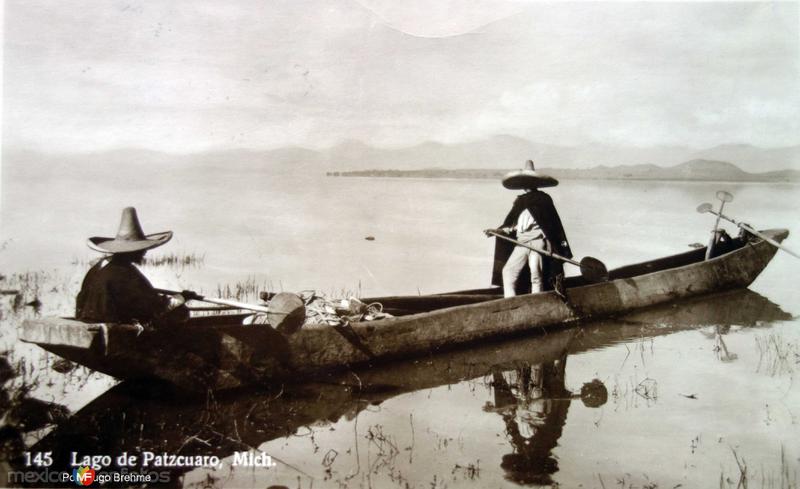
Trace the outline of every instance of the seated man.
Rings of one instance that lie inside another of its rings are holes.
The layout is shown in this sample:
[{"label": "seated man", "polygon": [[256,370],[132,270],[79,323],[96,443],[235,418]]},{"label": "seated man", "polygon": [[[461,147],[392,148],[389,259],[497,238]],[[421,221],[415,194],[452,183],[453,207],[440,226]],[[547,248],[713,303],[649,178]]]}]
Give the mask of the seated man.
[{"label": "seated man", "polygon": [[84,279],[76,301],[76,318],[87,322],[140,323],[155,325],[183,322],[188,318],[188,311],[183,302],[192,298],[189,291],[170,297],[159,294],[134,264],[141,264],[147,250],[163,245],[173,237],[171,231],[148,235],[144,235],[134,208],[128,207],[123,212],[119,230],[115,238],[92,237],[88,241],[89,248],[108,254],[90,269]]},{"label": "seated man", "polygon": [[[557,179],[536,172],[532,161],[528,159],[525,169],[507,174],[502,181],[504,187],[511,189],[524,189],[525,193],[517,197],[509,213],[500,228],[496,230],[485,230],[488,237],[492,231],[510,235],[516,233],[517,240],[531,247],[549,251],[568,258],[572,256],[561,221],[550,196],[537,189],[558,185]],[[535,293],[554,288],[554,282],[559,275],[563,275],[563,265],[560,261],[546,257],[526,247],[513,244],[497,238],[495,248],[495,260],[492,285],[504,285],[504,297],[511,297],[528,291],[526,282],[530,283],[530,292]]]}]

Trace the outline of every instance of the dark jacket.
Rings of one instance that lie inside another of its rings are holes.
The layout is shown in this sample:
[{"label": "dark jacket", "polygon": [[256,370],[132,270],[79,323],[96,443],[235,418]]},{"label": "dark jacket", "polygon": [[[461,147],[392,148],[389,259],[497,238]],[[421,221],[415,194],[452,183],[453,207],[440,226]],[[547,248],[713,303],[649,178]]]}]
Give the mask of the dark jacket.
[{"label": "dark jacket", "polygon": [[[564,229],[551,197],[547,194],[539,190],[534,190],[518,196],[501,227],[514,226],[523,210],[528,209],[531,214],[541,228],[546,240],[547,249],[559,255],[569,258],[573,256],[568,243]],[[502,269],[516,245],[496,237],[492,284],[502,286]],[[545,290],[553,289],[552,280],[556,275],[563,273],[563,262],[545,257],[543,261],[543,286]],[[526,293],[530,291],[530,271],[526,265],[518,280],[517,287],[519,293]]]},{"label": "dark jacket", "polygon": [[102,261],[93,266],[86,275],[76,301],[76,318],[83,321],[100,322],[130,322],[134,320],[147,323],[153,321],[168,312],[170,299],[158,294],[148,280],[132,263],[111,260],[106,263]]}]

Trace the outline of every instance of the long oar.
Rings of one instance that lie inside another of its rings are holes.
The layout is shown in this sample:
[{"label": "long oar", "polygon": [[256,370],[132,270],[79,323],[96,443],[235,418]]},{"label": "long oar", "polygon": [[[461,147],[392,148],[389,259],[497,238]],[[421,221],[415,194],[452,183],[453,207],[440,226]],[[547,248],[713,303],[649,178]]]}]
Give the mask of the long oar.
[{"label": "long oar", "polygon": [[721,202],[718,216],[715,222],[714,228],[712,230],[710,239],[705,258],[707,260],[713,256],[714,248],[716,244],[720,220],[719,214],[720,216],[722,214],[725,204],[733,201],[733,195],[726,191],[721,190],[716,193],[716,196]]},{"label": "long oar", "polygon": [[786,252],[795,257],[800,258],[798,254],[789,249],[773,239],[754,229],[750,226],[744,223],[741,223],[721,213],[715,212],[712,205],[708,203],[703,203],[696,208],[699,213],[710,213],[717,215],[718,219],[721,218],[726,220],[734,224],[740,228],[762,239],[768,243]]},{"label": "long oar", "polygon": [[609,275],[606,266],[598,259],[591,257],[585,257],[579,262],[545,250],[541,250],[491,230],[486,230],[487,233],[515,244],[529,249],[538,253],[544,256],[550,257],[579,267],[582,275],[585,278],[590,282],[603,282],[608,281]]},{"label": "long oar", "polygon": [[[217,298],[209,298],[195,293],[195,297],[191,299],[204,302],[233,307],[239,309],[250,310],[258,312],[263,312],[265,313],[270,312],[270,308],[263,306],[250,304],[232,300]],[[180,291],[176,291],[164,289],[156,289],[157,292],[164,294],[174,295],[182,293]]]}]

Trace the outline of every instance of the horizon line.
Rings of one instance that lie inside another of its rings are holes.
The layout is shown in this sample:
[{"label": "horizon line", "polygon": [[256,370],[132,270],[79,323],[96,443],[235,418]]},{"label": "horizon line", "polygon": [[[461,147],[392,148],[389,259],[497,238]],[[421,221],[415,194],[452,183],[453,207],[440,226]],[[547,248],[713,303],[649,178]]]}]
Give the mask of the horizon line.
[{"label": "horizon line", "polygon": [[351,138],[341,139],[337,143],[319,147],[290,143],[278,146],[253,147],[243,146],[219,147],[212,147],[205,149],[189,151],[178,151],[139,146],[125,146],[79,150],[60,150],[29,145],[20,145],[3,143],[1,148],[2,154],[18,152],[38,153],[44,155],[83,155],[100,154],[116,152],[147,152],[171,155],[192,155],[238,151],[255,152],[268,152],[293,149],[322,153],[350,144],[357,144],[374,149],[386,151],[393,151],[414,148],[427,145],[437,145],[445,147],[453,147],[463,145],[477,144],[499,138],[513,138],[530,144],[555,147],[567,149],[589,146],[602,146],[621,149],[637,149],[678,148],[693,151],[703,151],[723,147],[742,146],[760,150],[776,150],[791,149],[800,147],[800,143],[781,146],[762,146],[744,142],[730,142],[707,146],[697,146],[661,143],[643,146],[639,145],[628,145],[616,143],[593,141],[577,144],[559,144],[543,142],[509,134],[497,134],[488,137],[457,142],[445,142],[434,140],[425,140],[417,143],[401,145],[383,145],[371,143],[363,140]]}]

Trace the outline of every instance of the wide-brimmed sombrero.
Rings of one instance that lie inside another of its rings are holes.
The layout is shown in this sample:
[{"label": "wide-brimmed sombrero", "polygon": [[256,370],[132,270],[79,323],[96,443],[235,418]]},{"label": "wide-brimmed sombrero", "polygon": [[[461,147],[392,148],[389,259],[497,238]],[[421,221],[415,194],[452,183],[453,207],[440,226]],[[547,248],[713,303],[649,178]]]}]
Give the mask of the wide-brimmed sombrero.
[{"label": "wide-brimmed sombrero", "polygon": [[153,234],[145,235],[142,229],[134,207],[123,208],[119,229],[115,238],[102,237],[92,237],[88,239],[87,244],[92,249],[105,253],[127,253],[151,249],[163,245],[171,239],[173,233],[169,231]]},{"label": "wide-brimmed sombrero", "polygon": [[534,168],[534,164],[532,160],[528,160],[524,169],[510,172],[503,177],[502,182],[504,187],[512,190],[541,188],[546,187],[550,187],[558,185],[558,180],[552,177],[537,172]]}]

